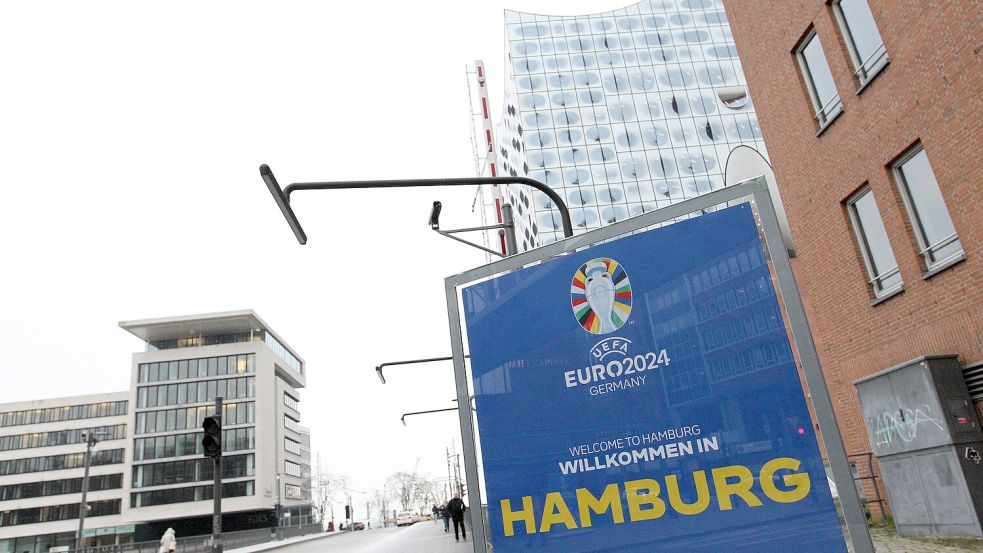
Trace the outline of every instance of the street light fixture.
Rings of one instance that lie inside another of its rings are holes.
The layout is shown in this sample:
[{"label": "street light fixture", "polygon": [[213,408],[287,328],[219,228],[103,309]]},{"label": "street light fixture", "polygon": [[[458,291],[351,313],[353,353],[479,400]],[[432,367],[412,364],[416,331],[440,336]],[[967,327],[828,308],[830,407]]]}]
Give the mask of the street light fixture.
[{"label": "street light fixture", "polygon": [[452,408],[448,408],[432,410],[414,412],[404,413],[401,418],[401,422],[405,427],[406,425],[405,417],[409,416],[434,413],[452,411],[458,411],[457,406]]},{"label": "street light fixture", "polygon": [[[447,356],[449,357],[426,358],[382,363],[374,368],[382,384],[386,384],[386,380],[384,375],[382,369],[387,366],[401,365],[422,363],[431,362],[452,360],[454,358]],[[470,357],[469,355],[465,355],[466,359]]]},{"label": "street light fixture", "polygon": [[76,538],[75,549],[78,550],[81,546],[83,536],[85,519],[88,509],[87,498],[89,479],[89,475],[91,464],[91,452],[93,447],[100,442],[99,437],[109,435],[109,432],[96,432],[89,430],[81,434],[86,441],[86,450],[84,460],[84,472],[82,481],[81,498],[79,513],[79,526]]},{"label": "street light fixture", "polygon": [[493,185],[502,184],[520,184],[532,187],[547,195],[560,212],[565,237],[573,236],[572,224],[567,206],[557,192],[543,183],[527,177],[480,177],[441,179],[411,179],[389,180],[347,181],[293,183],[282,190],[268,165],[262,164],[259,170],[263,179],[300,244],[306,244],[307,238],[290,204],[290,197],[293,192],[299,190],[361,189],[372,188],[389,188]]}]

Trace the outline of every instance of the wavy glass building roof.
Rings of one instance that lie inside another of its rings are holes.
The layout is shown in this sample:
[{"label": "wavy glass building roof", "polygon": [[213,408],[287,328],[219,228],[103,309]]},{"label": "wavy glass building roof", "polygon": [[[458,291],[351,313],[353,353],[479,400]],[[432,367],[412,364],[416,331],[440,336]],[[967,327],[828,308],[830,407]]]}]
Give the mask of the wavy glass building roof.
[{"label": "wavy glass building roof", "polygon": [[[558,190],[569,205],[576,233],[646,212],[723,186],[725,165],[731,149],[746,144],[767,155],[732,37],[720,0],[646,0],[615,11],[579,16],[549,16],[506,11],[507,76],[503,117],[496,135],[501,168],[508,174],[535,178]],[[562,238],[559,214],[546,196],[521,186],[504,186],[503,195],[515,208],[518,245],[522,251]]]}]

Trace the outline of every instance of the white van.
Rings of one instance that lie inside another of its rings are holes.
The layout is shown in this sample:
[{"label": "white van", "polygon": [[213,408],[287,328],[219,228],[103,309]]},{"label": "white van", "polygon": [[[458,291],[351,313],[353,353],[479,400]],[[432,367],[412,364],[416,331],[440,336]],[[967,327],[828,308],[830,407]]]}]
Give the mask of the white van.
[{"label": "white van", "polygon": [[408,525],[412,525],[419,520],[414,520],[414,513],[410,511],[402,511],[397,514],[396,519],[396,525],[399,526]]}]

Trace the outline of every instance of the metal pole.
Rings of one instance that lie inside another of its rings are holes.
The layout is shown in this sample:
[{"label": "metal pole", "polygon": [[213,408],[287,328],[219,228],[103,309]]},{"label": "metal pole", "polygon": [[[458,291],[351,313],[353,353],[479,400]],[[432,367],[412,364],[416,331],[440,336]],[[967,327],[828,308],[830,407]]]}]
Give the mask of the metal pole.
[{"label": "metal pole", "polygon": [[[467,512],[470,513],[472,530],[472,544],[474,553],[486,553],[486,531],[484,526],[480,499],[474,427],[473,412],[470,408],[458,408],[465,460],[465,474],[471,500],[477,499],[477,506],[473,500]],[[461,329],[457,286],[449,285],[444,289],[450,324],[452,356],[454,361],[455,384],[459,406],[470,405],[470,396],[464,359],[464,349]]]},{"label": "metal pole", "polygon": [[81,492],[81,501],[79,513],[79,524],[75,546],[76,550],[81,548],[85,519],[88,508],[87,503],[87,496],[89,481],[89,477],[91,462],[91,450],[97,441],[92,430],[89,430],[86,436],[86,450],[84,458],[84,469]]},{"label": "metal pole", "polygon": [[779,224],[777,215],[764,177],[758,177],[752,185],[753,195],[766,241],[772,242],[768,249],[771,256],[781,295],[789,320],[789,324],[812,399],[818,423],[823,436],[830,465],[838,490],[845,520],[855,553],[875,553],[860,500],[853,482],[853,476],[843,443],[816,348],[797,286]]},{"label": "metal pole", "polygon": [[[213,511],[212,534],[212,553],[222,553],[223,549],[221,541],[222,527],[222,457],[221,452],[214,459],[213,492]],[[215,413],[221,420],[223,404],[223,397],[215,397]]]},{"label": "metal pole", "polygon": [[512,208],[511,204],[505,204],[501,206],[502,215],[502,219],[504,227],[506,247],[506,256],[516,255],[517,251],[517,245]]}]

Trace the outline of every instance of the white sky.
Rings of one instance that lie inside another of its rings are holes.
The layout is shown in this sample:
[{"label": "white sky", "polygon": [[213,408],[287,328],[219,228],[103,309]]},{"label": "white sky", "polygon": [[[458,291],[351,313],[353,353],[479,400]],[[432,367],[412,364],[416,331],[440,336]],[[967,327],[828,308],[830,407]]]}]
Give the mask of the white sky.
[{"label": "white sky", "polygon": [[555,14],[593,13],[626,6],[630,0],[398,2],[50,2],[5,0],[0,5],[0,314],[2,402],[128,389],[130,357],[143,343],[117,327],[120,320],[253,308],[308,361],[308,388],[301,394],[303,423],[312,428],[314,447],[325,471],[349,475],[358,490],[378,489],[389,473],[412,470],[418,457],[421,475],[445,476],[444,449],[460,437],[454,413],[412,417],[404,429],[398,418],[405,412],[454,406],[450,363],[388,369],[386,386],[380,384],[372,367],[383,361],[450,355],[442,278],[484,263],[484,254],[434,234],[425,224],[432,200],[443,201],[442,228],[478,225],[478,215],[470,211],[475,189],[299,192],[292,201],[310,241],[299,247],[257,173],[260,163],[270,164],[282,185],[297,181],[474,176],[465,70],[476,59],[485,59],[495,120],[502,110],[503,9]]}]

